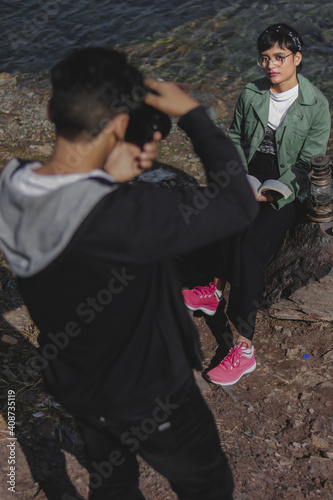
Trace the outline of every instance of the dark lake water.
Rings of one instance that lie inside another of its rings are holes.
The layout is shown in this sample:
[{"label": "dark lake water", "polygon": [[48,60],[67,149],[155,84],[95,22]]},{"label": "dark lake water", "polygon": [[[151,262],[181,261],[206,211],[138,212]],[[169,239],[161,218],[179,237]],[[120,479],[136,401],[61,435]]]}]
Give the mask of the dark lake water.
[{"label": "dark lake water", "polygon": [[[333,55],[333,0],[294,2],[279,0],[274,1],[236,0],[216,0],[205,2],[201,0],[129,0],[121,1],[99,0],[13,0],[0,3],[0,71],[13,72],[17,71],[33,73],[47,70],[60,58],[72,48],[98,44],[114,48],[118,44],[122,45],[154,35],[162,38],[168,36],[176,28],[192,21],[224,17],[228,22],[219,50],[227,56],[235,58],[234,49],[244,52],[253,50],[255,40],[260,31],[273,22],[285,22],[298,28],[305,39],[316,63],[314,70],[319,69],[321,74],[330,74]],[[211,36],[211,32],[200,31],[197,36],[204,40]],[[210,50],[206,43],[205,50]]]},{"label": "dark lake water", "polygon": [[118,44],[124,44],[159,32],[163,36],[167,35],[172,29],[191,20],[215,15],[221,9],[229,3],[224,0],[215,0],[211,2],[204,2],[200,0],[129,0],[121,1],[99,0],[12,0],[8,2],[2,1],[0,8],[0,71],[40,72],[50,68],[56,60],[73,48],[96,44],[113,48]]},{"label": "dark lake water", "polygon": [[144,61],[144,67],[153,74],[160,71],[162,77],[191,81],[195,77],[203,82],[224,79],[229,81],[239,78],[246,80],[262,75],[256,64],[256,37],[271,23],[284,22],[298,29],[307,46],[303,61],[303,73],[333,101],[333,0],[294,2],[283,0],[215,0],[207,2],[200,0],[129,0],[121,1],[99,0],[12,0],[8,2],[2,2],[0,8],[0,72],[43,73],[72,49],[92,45],[100,45],[112,48],[131,44],[140,64]]}]

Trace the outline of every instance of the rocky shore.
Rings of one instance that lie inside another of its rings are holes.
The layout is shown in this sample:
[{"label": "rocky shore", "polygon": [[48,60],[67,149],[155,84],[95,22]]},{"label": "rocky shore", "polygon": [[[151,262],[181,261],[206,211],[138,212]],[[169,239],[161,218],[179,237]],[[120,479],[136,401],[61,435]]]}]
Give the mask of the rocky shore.
[{"label": "rocky shore", "polygon": [[[333,420],[332,416],[333,360],[332,338],[333,324],[331,316],[318,315],[314,320],[305,315],[286,319],[267,310],[259,313],[256,329],[256,346],[258,369],[232,388],[227,389],[207,384],[198,373],[197,380],[216,419],[222,445],[228,456],[235,478],[235,500],[274,500],[333,499]],[[0,259],[0,301],[2,315],[0,321],[0,369],[1,405],[0,428],[0,499],[5,500],[16,498],[24,500],[62,500],[76,498],[87,499],[88,480],[81,440],[74,421],[46,392],[39,377],[26,383],[20,378],[18,366],[30,359],[37,344],[37,333],[15,286],[15,281],[5,261]],[[54,131],[46,116],[45,110],[50,90],[48,75],[0,74],[0,169],[14,156],[43,161],[51,154],[54,139]],[[247,75],[219,78],[216,70],[191,71],[192,77],[181,74],[175,55],[180,54],[182,43],[164,39],[126,49],[147,74],[167,79],[178,78],[207,106],[219,125],[226,127],[231,120],[233,108]],[[169,136],[161,145],[157,159],[185,171],[202,185],[205,181],[201,166],[184,134],[174,125]],[[205,358],[205,369],[218,363],[222,356],[219,346],[221,327],[218,317],[209,321],[204,315],[198,315],[193,318],[198,327]],[[8,491],[8,391],[16,391],[16,461],[15,494]],[[148,500],[164,500],[176,498],[165,480],[140,460],[142,491]],[[316,293],[317,309],[325,302],[327,311],[333,310],[333,277],[331,273],[316,284],[316,290],[308,286],[306,300],[308,305]],[[297,297],[300,309],[306,299]],[[332,156],[332,133],[328,153]]]}]

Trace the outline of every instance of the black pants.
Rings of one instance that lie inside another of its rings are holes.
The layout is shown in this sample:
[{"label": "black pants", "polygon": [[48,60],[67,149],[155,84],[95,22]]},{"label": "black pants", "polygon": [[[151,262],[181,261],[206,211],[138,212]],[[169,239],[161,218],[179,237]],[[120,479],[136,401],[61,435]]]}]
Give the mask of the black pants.
[{"label": "black pants", "polygon": [[146,462],[168,479],[173,489],[181,500],[232,500],[233,482],[231,471],[226,458],[220,446],[219,438],[213,417],[192,377],[190,381],[173,395],[161,401],[157,399],[147,415],[139,418],[133,415],[122,418],[94,417],[80,418],[79,425],[84,439],[86,451],[90,462],[90,500],[138,500],[144,498],[138,488],[138,465],[136,454],[142,456]]},{"label": "black pants", "polygon": [[[254,334],[254,329],[257,311],[260,306],[264,285],[264,273],[266,264],[273,255],[287,230],[296,220],[296,208],[294,203],[289,203],[277,211],[269,204],[262,201],[259,205],[259,213],[254,221],[243,231],[223,240],[220,245],[217,269],[217,276],[230,282],[231,286],[227,311],[227,315],[236,328],[239,334],[251,340]],[[269,178],[277,178],[279,174],[276,162],[276,157],[267,154],[257,153],[254,160],[249,164],[249,172],[257,177],[261,182]]]},{"label": "black pants", "polygon": [[254,222],[242,232],[222,242],[220,269],[217,276],[225,278],[231,283],[227,314],[240,335],[252,340],[257,312],[261,305],[261,301],[264,285],[264,278],[265,266],[276,250],[287,230],[295,220],[296,207],[292,203],[285,206],[278,211],[263,202],[260,206],[260,211]]}]

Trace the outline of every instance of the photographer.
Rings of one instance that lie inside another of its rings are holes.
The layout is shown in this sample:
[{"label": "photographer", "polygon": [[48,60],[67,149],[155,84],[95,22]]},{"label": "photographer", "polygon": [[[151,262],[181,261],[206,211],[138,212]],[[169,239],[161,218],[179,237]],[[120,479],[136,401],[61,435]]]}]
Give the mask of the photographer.
[{"label": "photographer", "polygon": [[[186,310],[170,258],[221,238],[245,227],[257,214],[257,204],[245,176],[240,158],[234,145],[212,122],[202,107],[174,83],[147,81],[156,93],[147,92],[144,102],[165,113],[180,116],[179,125],[189,136],[206,169],[208,188],[170,190],[127,183],[150,166],[157,146],[152,140],[142,147],[124,141],[131,111],[146,105],[134,98],[145,85],[140,72],[127,63],[124,55],[108,49],[90,48],[78,51],[56,65],[51,72],[53,91],[48,112],[56,127],[57,136],[53,156],[44,164],[13,159],[3,171],[0,188],[0,219],[1,247],[18,279],[22,294],[32,317],[40,331],[40,351],[35,363],[42,368],[46,387],[57,400],[76,415],[82,432],[89,461],[91,500],[144,498],[138,488],[138,467],[136,452],[167,478],[180,499],[232,499],[233,480],[227,460],[219,445],[219,438],[212,415],[194,382],[192,370],[201,368],[201,356],[197,332]],[[197,200],[206,198],[205,208],[200,208]],[[153,139],[160,140],[161,132],[154,132]]]}]

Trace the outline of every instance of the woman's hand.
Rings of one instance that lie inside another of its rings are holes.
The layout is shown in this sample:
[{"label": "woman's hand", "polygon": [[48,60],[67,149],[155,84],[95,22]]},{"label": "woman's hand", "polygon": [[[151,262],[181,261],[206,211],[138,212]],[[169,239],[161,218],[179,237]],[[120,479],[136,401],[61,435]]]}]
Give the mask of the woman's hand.
[{"label": "woman's hand", "polygon": [[260,202],[274,202],[275,200],[274,195],[269,191],[263,191],[262,194],[257,197],[257,201]]},{"label": "woman's hand", "polygon": [[103,169],[113,177],[116,182],[126,182],[140,175],[142,172],[151,168],[154,159],[156,155],[157,143],[162,137],[160,132],[154,132],[153,141],[145,144],[142,149],[131,143],[120,141],[114,146],[105,163]]}]

